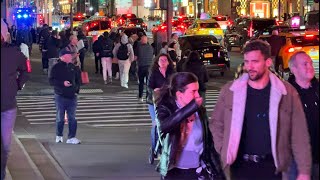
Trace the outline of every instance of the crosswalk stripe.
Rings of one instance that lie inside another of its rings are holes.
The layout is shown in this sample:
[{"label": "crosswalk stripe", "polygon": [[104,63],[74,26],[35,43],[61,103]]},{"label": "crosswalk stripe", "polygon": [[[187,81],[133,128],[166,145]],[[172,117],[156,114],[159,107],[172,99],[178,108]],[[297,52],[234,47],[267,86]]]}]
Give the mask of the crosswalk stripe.
[{"label": "crosswalk stripe", "polygon": [[[146,102],[138,102],[136,93],[127,94],[101,95],[78,95],[78,104],[76,112],[76,118],[79,124],[86,124],[95,127],[127,127],[134,126],[138,127],[143,126],[151,126],[151,119]],[[35,125],[54,124],[56,120],[56,109],[53,95],[35,96],[22,95],[17,97],[18,108],[31,124]],[[219,91],[215,90],[208,90],[206,94],[206,106],[209,116],[218,99]]]}]

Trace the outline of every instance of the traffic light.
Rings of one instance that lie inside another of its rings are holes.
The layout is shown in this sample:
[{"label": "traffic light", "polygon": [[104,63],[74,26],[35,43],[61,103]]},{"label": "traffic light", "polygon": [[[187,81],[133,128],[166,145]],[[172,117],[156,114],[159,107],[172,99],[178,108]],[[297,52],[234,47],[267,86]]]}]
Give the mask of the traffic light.
[{"label": "traffic light", "polygon": [[168,8],[168,1],[170,0],[160,0],[159,3],[160,9],[165,10],[169,9]]},{"label": "traffic light", "polygon": [[39,20],[39,25],[43,25],[44,24],[43,19],[42,13],[41,15],[40,13],[38,18]]}]

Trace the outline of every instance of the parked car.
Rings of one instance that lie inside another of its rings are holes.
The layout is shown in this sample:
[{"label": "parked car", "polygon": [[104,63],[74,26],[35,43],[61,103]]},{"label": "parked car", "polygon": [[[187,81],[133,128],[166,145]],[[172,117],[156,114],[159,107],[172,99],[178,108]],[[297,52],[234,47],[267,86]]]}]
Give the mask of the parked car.
[{"label": "parked car", "polygon": [[233,46],[234,47],[238,47],[242,50],[243,46],[246,42],[252,38],[257,38],[261,35],[270,27],[277,24],[276,20],[273,18],[259,18],[243,17],[235,20],[235,25],[229,28],[225,34],[225,38],[224,39],[225,45],[230,52]]},{"label": "parked car", "polygon": [[220,72],[220,76],[224,76],[224,72],[230,68],[230,57],[227,50],[222,46],[219,43],[216,37],[212,35],[183,35],[185,36],[180,36],[179,39],[180,48],[182,51],[182,55],[187,50],[198,51],[200,55],[201,60],[203,61],[204,65],[206,65],[208,72],[216,71]]}]

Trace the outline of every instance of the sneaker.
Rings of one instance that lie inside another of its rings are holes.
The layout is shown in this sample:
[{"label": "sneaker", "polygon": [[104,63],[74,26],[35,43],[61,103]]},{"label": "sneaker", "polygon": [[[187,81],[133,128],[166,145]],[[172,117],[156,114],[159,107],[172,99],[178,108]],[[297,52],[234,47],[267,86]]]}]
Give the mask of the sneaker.
[{"label": "sneaker", "polygon": [[106,79],[104,82],[105,85],[109,83],[108,82]]},{"label": "sneaker", "polygon": [[71,138],[66,141],[66,143],[71,144],[79,144],[82,142],[80,140],[74,137],[75,138]]},{"label": "sneaker", "polygon": [[128,85],[124,84],[126,85],[121,86],[123,87],[127,89],[128,89]]},{"label": "sneaker", "polygon": [[143,102],[143,98],[139,98],[137,99],[141,102]]},{"label": "sneaker", "polygon": [[46,76],[48,73],[48,69],[43,69],[43,72]]},{"label": "sneaker", "polygon": [[56,143],[62,143],[63,141],[63,136],[56,136]]}]

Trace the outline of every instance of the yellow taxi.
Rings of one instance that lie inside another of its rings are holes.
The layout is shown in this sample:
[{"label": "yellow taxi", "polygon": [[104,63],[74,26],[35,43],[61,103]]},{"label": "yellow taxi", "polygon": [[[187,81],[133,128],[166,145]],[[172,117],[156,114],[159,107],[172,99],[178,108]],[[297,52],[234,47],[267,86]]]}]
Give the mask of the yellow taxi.
[{"label": "yellow taxi", "polygon": [[188,35],[214,35],[218,40],[221,44],[223,42],[224,34],[224,33],[217,21],[213,19],[196,19],[191,26],[187,29],[185,34]]},{"label": "yellow taxi", "polygon": [[319,31],[303,31],[297,32],[299,31],[295,32],[289,32],[285,34],[281,34],[286,37],[286,44],[282,47],[281,48],[276,59],[275,64],[275,69],[280,73],[278,74],[283,75],[285,73],[290,71],[289,68],[288,63],[291,57],[295,52],[299,51],[303,51],[307,53],[311,58],[317,75],[319,74]]}]

